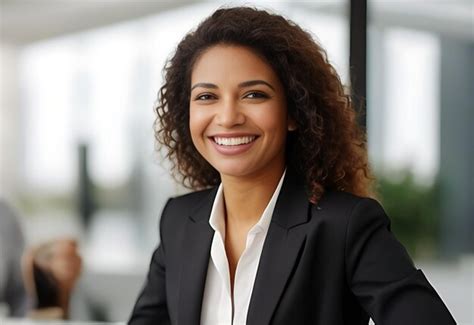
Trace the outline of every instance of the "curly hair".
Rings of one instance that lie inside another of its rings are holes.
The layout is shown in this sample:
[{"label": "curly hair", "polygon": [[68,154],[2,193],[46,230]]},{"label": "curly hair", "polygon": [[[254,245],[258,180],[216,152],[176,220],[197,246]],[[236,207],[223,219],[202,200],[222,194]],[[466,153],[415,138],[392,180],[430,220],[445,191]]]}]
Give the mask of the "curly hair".
[{"label": "curly hair", "polygon": [[192,141],[189,126],[189,107],[191,75],[194,63],[207,49],[218,44],[245,46],[264,58],[277,74],[285,90],[287,101],[288,114],[296,121],[297,129],[288,133],[286,144],[286,164],[304,177],[310,202],[317,203],[326,189],[341,190],[361,196],[376,196],[373,190],[373,178],[368,163],[365,133],[356,123],[356,113],[349,95],[344,92],[344,88],[338,74],[328,60],[325,50],[314,40],[310,34],[293,22],[279,15],[249,7],[220,8],[198,25],[197,29],[188,33],[179,43],[175,52],[164,67],[164,83],[159,92],[156,110],[157,116],[154,126],[157,143],[168,148],[167,157],[172,161],[175,178],[188,188],[201,189],[220,184],[220,174],[199,154]]}]

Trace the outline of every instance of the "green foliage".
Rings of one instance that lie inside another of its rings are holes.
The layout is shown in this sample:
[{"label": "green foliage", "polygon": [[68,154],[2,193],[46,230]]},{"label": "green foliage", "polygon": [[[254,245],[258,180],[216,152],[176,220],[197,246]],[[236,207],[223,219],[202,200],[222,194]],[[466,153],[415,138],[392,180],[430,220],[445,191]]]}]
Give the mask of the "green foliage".
[{"label": "green foliage", "polygon": [[418,184],[410,172],[404,172],[402,176],[399,180],[395,180],[384,177],[379,177],[378,186],[378,191],[384,208],[392,222],[392,231],[398,239],[407,249],[412,257],[417,258],[431,258],[436,257],[437,248],[439,239],[440,213],[440,209],[439,205],[440,199],[439,181],[430,186],[426,186]]}]

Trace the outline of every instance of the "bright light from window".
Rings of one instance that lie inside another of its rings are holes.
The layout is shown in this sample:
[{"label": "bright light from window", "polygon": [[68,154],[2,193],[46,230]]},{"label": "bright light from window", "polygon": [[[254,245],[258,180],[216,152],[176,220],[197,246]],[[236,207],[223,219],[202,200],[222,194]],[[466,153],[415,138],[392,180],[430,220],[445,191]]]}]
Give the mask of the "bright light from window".
[{"label": "bright light from window", "polygon": [[440,49],[438,40],[432,34],[400,29],[394,29],[386,32],[385,43],[385,92],[386,128],[384,138],[384,156],[385,164],[391,168],[398,169],[405,167],[410,168],[420,180],[431,181],[438,171],[439,153],[439,72]]}]

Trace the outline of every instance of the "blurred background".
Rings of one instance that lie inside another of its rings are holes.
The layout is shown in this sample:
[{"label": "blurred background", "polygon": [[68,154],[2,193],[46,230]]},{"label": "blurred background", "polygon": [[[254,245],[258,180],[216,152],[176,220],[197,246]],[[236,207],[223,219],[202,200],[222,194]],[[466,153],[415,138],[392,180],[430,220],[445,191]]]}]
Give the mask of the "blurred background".
[{"label": "blurred background", "polygon": [[[127,318],[144,278],[153,248],[157,245],[158,219],[167,197],[187,192],[169,177],[169,165],[155,148],[152,126],[154,118],[153,108],[162,79],[161,69],[180,39],[200,21],[220,6],[246,4],[250,2],[148,1],[1,0],[0,14],[1,30],[0,48],[1,72],[0,95],[0,194],[18,211],[27,240],[31,244],[60,236],[78,237],[85,268],[75,297],[73,316],[78,320],[123,321]],[[367,26],[367,127],[370,159],[377,176],[381,201],[392,220],[392,229],[433,284],[460,324],[474,324],[474,109],[472,99],[474,88],[474,4],[468,0],[407,1],[369,0]],[[283,14],[311,32],[327,51],[330,59],[346,85],[350,85],[349,52],[349,0],[332,1],[251,1],[253,5]]]}]

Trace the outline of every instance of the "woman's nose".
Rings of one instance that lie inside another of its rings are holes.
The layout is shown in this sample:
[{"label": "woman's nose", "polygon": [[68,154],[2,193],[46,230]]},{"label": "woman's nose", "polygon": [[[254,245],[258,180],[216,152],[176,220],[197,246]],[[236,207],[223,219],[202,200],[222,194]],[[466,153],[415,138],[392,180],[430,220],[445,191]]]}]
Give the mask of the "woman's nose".
[{"label": "woman's nose", "polygon": [[227,99],[222,101],[222,105],[218,109],[216,116],[216,121],[218,125],[228,128],[230,128],[236,125],[242,125],[245,121],[245,116],[241,111],[239,105],[235,100],[231,99]]}]

